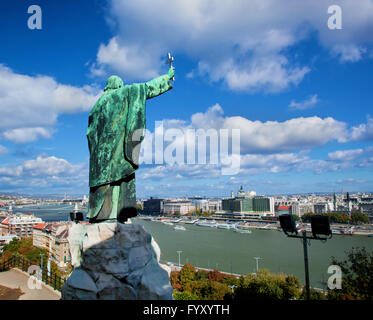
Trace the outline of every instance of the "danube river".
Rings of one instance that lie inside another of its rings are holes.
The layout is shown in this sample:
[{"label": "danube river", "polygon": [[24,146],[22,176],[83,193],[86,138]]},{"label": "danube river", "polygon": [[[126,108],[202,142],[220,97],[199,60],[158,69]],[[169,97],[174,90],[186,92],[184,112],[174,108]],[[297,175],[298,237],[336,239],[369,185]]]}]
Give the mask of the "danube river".
[{"label": "danube river", "polygon": [[[141,224],[155,238],[161,249],[161,260],[178,264],[179,258],[177,251],[181,251],[180,258],[181,265],[189,261],[195,266],[240,274],[250,273],[256,271],[256,262],[255,257],[259,257],[259,268],[265,268],[275,273],[280,272],[296,275],[304,284],[304,265],[302,240],[287,237],[280,231],[251,229],[251,234],[239,233],[229,230],[198,226],[189,224],[181,224],[187,229],[183,231],[176,231],[172,225],[168,225],[158,222],[146,221],[134,218],[131,222]],[[331,255],[341,260],[346,258],[345,251],[355,247],[365,247],[369,252],[373,251],[373,237],[353,235],[353,236],[334,235],[331,239],[323,242],[312,239],[308,248],[309,258],[310,280],[312,286],[321,288],[325,287],[325,283],[330,275],[326,272],[331,264]],[[73,210],[74,206],[64,205],[44,205],[42,206],[26,206],[22,208],[14,208],[14,212],[31,212],[45,221],[60,221],[69,219],[69,212]]]},{"label": "danube river", "polygon": [[[70,212],[74,210],[74,205],[64,204],[57,205],[55,204],[45,204],[41,205],[35,205],[15,206],[13,209],[13,213],[25,213],[23,214],[31,213],[35,215],[36,217],[40,217],[43,221],[47,222],[54,221],[63,221],[70,220]],[[83,208],[79,208],[79,211],[83,211],[86,215],[87,210]]]},{"label": "danube river", "polygon": [[[133,219],[134,223],[142,224],[147,231],[151,233],[161,248],[161,260],[169,261],[178,264],[179,255],[176,251],[183,251],[180,255],[181,264],[189,262],[196,266],[239,274],[246,274],[256,271],[256,261],[253,257],[259,257],[259,268],[265,268],[275,273],[281,272],[296,275],[304,284],[304,269],[303,244],[301,239],[287,238],[282,231],[252,229],[252,234],[239,233],[229,230],[186,224],[182,224],[186,231],[177,231],[170,225],[166,225],[160,222],[146,221],[138,219]],[[334,256],[340,260],[347,258],[344,251],[349,250],[353,247],[365,247],[368,251],[373,251],[373,237],[361,236],[350,236],[335,235],[326,242],[313,240],[308,248],[310,277],[311,286],[324,288],[325,282],[331,274],[326,273],[331,263],[330,257]]]}]

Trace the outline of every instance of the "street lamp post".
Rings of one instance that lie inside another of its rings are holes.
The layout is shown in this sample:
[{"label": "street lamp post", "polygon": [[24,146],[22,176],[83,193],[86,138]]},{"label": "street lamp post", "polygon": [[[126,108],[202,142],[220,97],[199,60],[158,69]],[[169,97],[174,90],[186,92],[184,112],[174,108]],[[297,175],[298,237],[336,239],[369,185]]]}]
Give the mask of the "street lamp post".
[{"label": "street lamp post", "polygon": [[180,262],[180,254],[183,252],[181,251],[177,251],[177,252],[179,256],[179,269],[181,267]]},{"label": "street lamp post", "polygon": [[308,257],[307,238],[306,232],[304,229],[302,232],[303,247],[304,253],[304,260],[305,272],[305,276],[307,300],[311,299],[310,298],[310,289],[309,272]]},{"label": "street lamp post", "polygon": [[41,281],[43,281],[43,258],[44,254],[40,254],[41,258]]},{"label": "street lamp post", "polygon": [[302,230],[302,234],[300,237],[298,234],[298,230],[296,226],[295,221],[293,216],[289,214],[284,214],[279,216],[280,224],[282,229],[287,236],[293,238],[301,238],[303,243],[304,256],[305,278],[306,299],[310,301],[310,285],[309,276],[308,255],[307,240],[322,240],[326,241],[328,238],[324,237],[320,237],[320,235],[329,237],[329,239],[333,236],[330,227],[329,220],[327,216],[321,216],[319,215],[311,217],[311,228],[312,236],[307,236],[306,230]]},{"label": "street lamp post", "polygon": [[260,257],[254,257],[254,258],[256,261],[256,272],[258,272],[259,268],[259,262],[258,264],[259,259],[263,259]]}]

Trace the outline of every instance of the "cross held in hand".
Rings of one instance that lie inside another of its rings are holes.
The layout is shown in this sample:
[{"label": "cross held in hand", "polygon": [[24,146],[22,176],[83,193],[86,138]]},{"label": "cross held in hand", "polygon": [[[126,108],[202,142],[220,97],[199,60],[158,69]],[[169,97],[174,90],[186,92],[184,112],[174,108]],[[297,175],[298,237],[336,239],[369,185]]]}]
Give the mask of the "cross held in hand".
[{"label": "cross held in hand", "polygon": [[[171,69],[172,65],[173,61],[174,61],[174,57],[169,53],[168,53],[166,62],[169,66]],[[174,81],[175,79],[175,77],[174,77],[170,80]]]}]

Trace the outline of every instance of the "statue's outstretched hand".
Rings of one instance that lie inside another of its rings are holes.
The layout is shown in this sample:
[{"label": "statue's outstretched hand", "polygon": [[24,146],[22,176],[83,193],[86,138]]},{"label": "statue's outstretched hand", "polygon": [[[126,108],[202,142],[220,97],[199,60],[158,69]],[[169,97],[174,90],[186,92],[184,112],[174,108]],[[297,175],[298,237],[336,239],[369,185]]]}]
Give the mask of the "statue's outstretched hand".
[{"label": "statue's outstretched hand", "polygon": [[174,80],[175,72],[175,68],[171,66],[169,69],[168,74],[169,79]]}]

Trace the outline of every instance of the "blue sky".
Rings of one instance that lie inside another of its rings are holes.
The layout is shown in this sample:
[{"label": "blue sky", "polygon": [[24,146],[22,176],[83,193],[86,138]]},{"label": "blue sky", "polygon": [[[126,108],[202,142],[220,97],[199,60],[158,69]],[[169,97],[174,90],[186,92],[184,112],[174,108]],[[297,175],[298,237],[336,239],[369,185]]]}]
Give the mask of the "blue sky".
[{"label": "blue sky", "polygon": [[[89,111],[100,94],[109,75],[118,73],[126,83],[145,81],[168,71],[164,56],[170,51],[175,56],[176,78],[173,90],[147,102],[147,123],[149,131],[153,133],[155,121],[164,121],[166,127],[177,126],[181,131],[188,128],[241,129],[240,172],[234,175],[221,175],[221,165],[142,165],[137,172],[137,193],[139,197],[156,196],[225,196],[243,186],[260,194],[348,191],[373,191],[373,117],[372,113],[373,83],[373,1],[296,1],[292,0],[232,1],[179,0],[172,3],[165,0],[153,0],[151,7],[146,0],[46,1],[19,1],[3,0],[1,4],[0,39],[0,191],[32,193],[88,193],[88,148],[85,134]],[[42,8],[42,30],[31,30],[27,27],[28,7],[35,4]],[[342,10],[342,30],[328,29],[328,6],[338,4]]]}]

